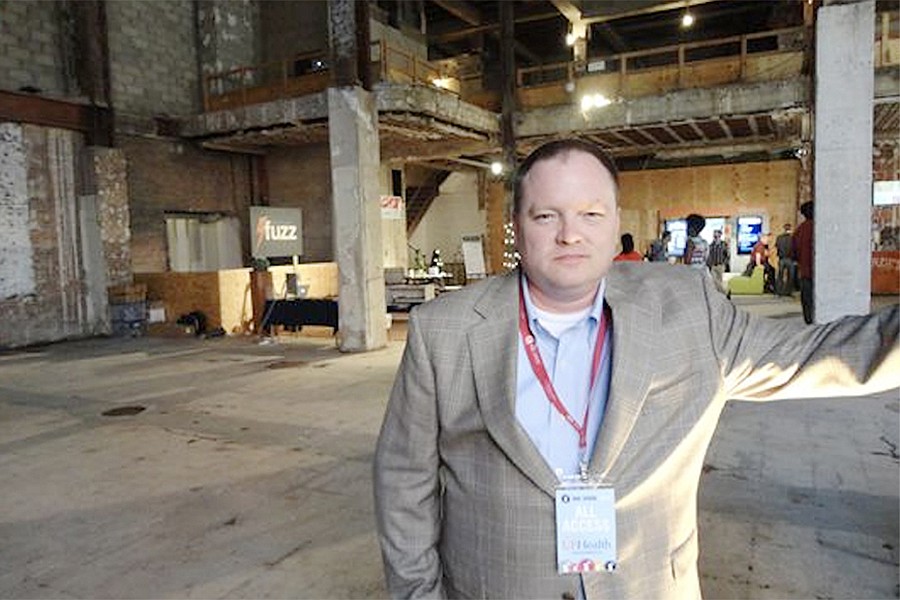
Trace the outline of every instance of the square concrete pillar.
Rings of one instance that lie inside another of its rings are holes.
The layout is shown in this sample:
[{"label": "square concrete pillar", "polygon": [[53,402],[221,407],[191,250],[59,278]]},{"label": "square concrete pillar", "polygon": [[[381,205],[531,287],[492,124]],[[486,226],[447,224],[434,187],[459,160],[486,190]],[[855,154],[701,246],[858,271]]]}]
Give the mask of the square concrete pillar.
[{"label": "square concrete pillar", "polygon": [[827,5],[818,10],[816,38],[815,159],[815,216],[814,301],[816,322],[824,323],[844,315],[868,313],[870,308],[872,165],[874,73],[873,64],[875,0],[866,1]]},{"label": "square concrete pillar", "polygon": [[329,88],[328,94],[333,216],[333,236],[339,275],[339,319],[342,351],[364,351],[384,347],[387,339],[379,178],[380,158],[377,113],[372,94],[357,86]]}]

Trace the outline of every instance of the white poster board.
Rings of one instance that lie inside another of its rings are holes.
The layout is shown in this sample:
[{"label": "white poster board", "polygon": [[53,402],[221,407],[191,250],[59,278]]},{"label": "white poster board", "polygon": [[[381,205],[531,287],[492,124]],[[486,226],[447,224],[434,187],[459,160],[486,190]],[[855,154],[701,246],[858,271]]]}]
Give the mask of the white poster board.
[{"label": "white poster board", "polygon": [[472,235],[468,236],[462,236],[462,248],[466,277],[468,279],[485,278],[486,272],[483,251],[482,237],[479,235]]}]

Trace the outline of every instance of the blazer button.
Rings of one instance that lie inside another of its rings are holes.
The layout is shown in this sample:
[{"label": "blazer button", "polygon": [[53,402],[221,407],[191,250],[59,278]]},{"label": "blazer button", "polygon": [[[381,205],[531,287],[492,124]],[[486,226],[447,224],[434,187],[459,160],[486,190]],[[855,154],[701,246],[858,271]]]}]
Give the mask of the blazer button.
[{"label": "blazer button", "polygon": [[561,600],[575,600],[575,595],[573,592],[567,591],[561,595]]}]

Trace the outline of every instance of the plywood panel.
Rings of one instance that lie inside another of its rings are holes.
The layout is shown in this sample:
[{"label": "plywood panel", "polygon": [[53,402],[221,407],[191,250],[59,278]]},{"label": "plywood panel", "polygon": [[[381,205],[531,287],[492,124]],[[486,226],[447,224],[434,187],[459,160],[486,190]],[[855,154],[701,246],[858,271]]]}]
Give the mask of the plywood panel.
[{"label": "plywood panel", "polygon": [[196,311],[202,312],[207,318],[207,327],[211,329],[222,326],[218,272],[186,273],[167,272],[163,273],[136,273],[134,277],[136,283],[147,284],[147,300],[163,302],[167,322],[174,322],[182,315]]},{"label": "plywood panel", "polygon": [[[147,285],[147,300],[163,302],[167,322],[175,322],[179,316],[195,311],[200,311],[206,315],[208,329],[223,327],[227,333],[239,333],[249,331],[252,320],[252,303],[250,293],[250,269],[235,269],[213,272],[189,273],[164,272],[160,273],[135,273],[135,282]],[[335,298],[338,293],[338,275],[336,263],[303,263],[298,266],[301,283],[309,286],[308,296],[314,298]],[[293,266],[270,267],[275,285],[275,295],[284,294],[284,278],[286,273],[293,273]]]},{"label": "plywood panel", "polygon": [[797,223],[796,214],[799,161],[772,161],[766,162],[641,171],[621,172],[620,208],[632,215],[634,211],[642,211],[640,231],[633,231],[637,248],[643,248],[658,235],[657,220],[681,218],[692,212],[708,216],[735,216],[741,214],[761,214],[767,216],[771,231],[780,231],[785,222]]},{"label": "plywood panel", "polygon": [[[298,270],[300,283],[309,286],[307,294],[309,298],[336,298],[339,293],[339,286],[337,264],[333,262],[324,262],[322,263],[302,263],[298,265]],[[286,275],[294,273],[293,265],[282,266],[270,267],[269,271],[273,273],[273,281],[275,285],[276,294],[282,293]]]},{"label": "plywood panel", "polygon": [[220,317],[220,326],[228,333],[234,334],[251,332],[253,328],[253,310],[251,292],[250,269],[236,269],[218,271],[218,294]]}]

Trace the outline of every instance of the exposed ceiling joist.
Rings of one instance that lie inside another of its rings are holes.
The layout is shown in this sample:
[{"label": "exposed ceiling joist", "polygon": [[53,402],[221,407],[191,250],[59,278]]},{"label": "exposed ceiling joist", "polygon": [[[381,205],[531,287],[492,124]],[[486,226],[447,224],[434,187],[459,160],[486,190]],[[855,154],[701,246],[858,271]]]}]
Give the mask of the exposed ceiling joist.
[{"label": "exposed ceiling joist", "polygon": [[668,124],[662,124],[663,128],[676,140],[676,142],[680,144],[685,142],[685,139],[675,130]]},{"label": "exposed ceiling joist", "polygon": [[734,137],[732,129],[730,125],[726,119],[720,119],[718,123],[725,134],[725,137],[729,139],[733,139]]},{"label": "exposed ceiling joist", "polygon": [[765,152],[771,154],[799,147],[802,143],[799,138],[790,138],[776,142],[765,142],[733,143],[717,145],[710,145],[708,141],[697,145],[657,151],[655,154],[657,158],[665,160],[685,158],[697,158],[715,155],[726,157],[732,157],[741,155]]},{"label": "exposed ceiling joist", "polygon": [[625,42],[624,38],[617,33],[608,23],[602,23],[593,30],[601,35],[608,41],[610,46],[615,52],[620,53],[626,52],[630,49],[629,45]]},{"label": "exposed ceiling joist", "polygon": [[[476,26],[433,34],[428,34],[427,38],[428,44],[435,44],[448,43],[461,40],[477,34],[486,33],[498,33],[500,27],[498,23],[487,23]],[[552,12],[520,17],[514,20],[514,24],[521,24],[558,18],[559,12]]]},{"label": "exposed ceiling joist", "polygon": [[564,17],[571,23],[580,23],[582,19],[582,14],[580,8],[575,5],[575,3],[570,0],[551,0],[551,2]]},{"label": "exposed ceiling joist", "polygon": [[483,24],[483,19],[480,10],[469,2],[462,0],[432,0],[435,4],[454,16],[470,25],[477,26]]},{"label": "exposed ceiling joist", "polygon": [[716,0],[677,0],[669,2],[659,2],[634,10],[622,10],[621,8],[625,3],[615,0],[607,0],[587,3],[595,8],[582,14],[582,20],[589,24],[600,23],[624,18],[650,14],[705,4]]}]

